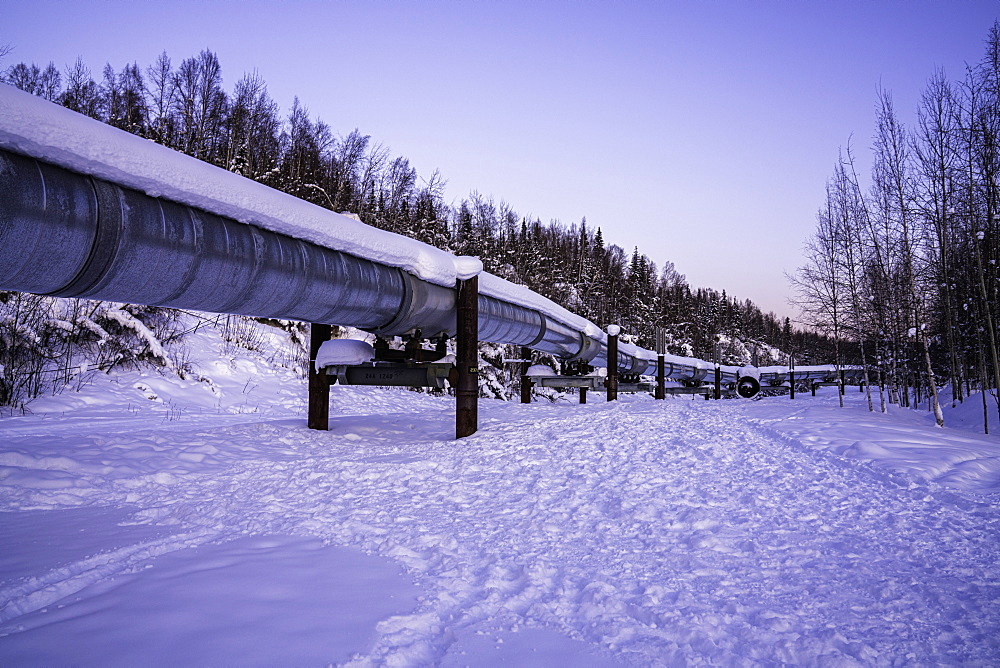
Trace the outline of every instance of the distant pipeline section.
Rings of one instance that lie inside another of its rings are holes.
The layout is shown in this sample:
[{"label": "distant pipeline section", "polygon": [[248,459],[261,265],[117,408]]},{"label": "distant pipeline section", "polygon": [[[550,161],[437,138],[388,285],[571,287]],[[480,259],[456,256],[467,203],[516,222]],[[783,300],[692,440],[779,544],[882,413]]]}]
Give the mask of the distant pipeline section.
[{"label": "distant pipeline section", "polygon": [[[426,282],[402,270],[137,191],[0,148],[0,289],[63,297],[80,297],[140,304],[352,326],[383,336],[405,336],[419,330],[424,338],[454,337],[456,290]],[[479,296],[479,338],[484,341],[525,346],[565,360],[580,361],[599,367],[609,366],[605,342],[534,309],[483,294]],[[655,374],[656,356],[633,346],[621,345],[616,361],[620,374]],[[702,382],[710,373],[710,365],[695,359],[687,364],[671,360],[666,363],[666,377],[685,382]],[[739,375],[730,366],[722,373],[726,383],[736,383]]]}]

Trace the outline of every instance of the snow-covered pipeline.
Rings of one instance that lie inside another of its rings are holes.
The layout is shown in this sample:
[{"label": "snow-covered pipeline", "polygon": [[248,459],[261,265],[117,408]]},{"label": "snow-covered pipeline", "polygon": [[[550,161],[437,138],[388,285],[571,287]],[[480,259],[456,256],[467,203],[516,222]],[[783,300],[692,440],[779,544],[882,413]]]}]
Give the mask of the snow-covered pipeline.
[{"label": "snow-covered pipeline", "polygon": [[[582,359],[597,367],[607,366],[607,335],[595,325],[532,291],[481,271],[481,264],[473,258],[460,258],[409,238],[379,230],[6,86],[0,83],[0,289],[58,296],[72,296],[352,326],[384,335],[402,335],[419,328],[425,338],[455,334],[455,282],[480,273],[480,340],[526,346],[565,359]],[[621,343],[617,363],[622,373],[653,374],[656,367],[656,352]],[[678,380],[702,380],[711,375],[714,365],[703,360],[667,355],[666,376]],[[723,381],[735,382],[741,373],[738,367],[723,366]]]},{"label": "snow-covered pipeline", "polygon": [[[79,297],[353,326],[384,335],[405,335],[419,329],[425,338],[455,335],[455,289],[422,280],[404,270],[143,193],[0,149],[0,289],[67,297]],[[566,359],[581,358],[602,366],[606,364],[604,340],[594,328],[583,331],[545,311],[484,294],[479,298],[480,336],[483,340],[528,346]],[[649,362],[628,349],[619,355],[619,368],[624,372],[645,373]],[[678,365],[672,374],[689,379],[699,370],[696,360],[686,369]]]}]

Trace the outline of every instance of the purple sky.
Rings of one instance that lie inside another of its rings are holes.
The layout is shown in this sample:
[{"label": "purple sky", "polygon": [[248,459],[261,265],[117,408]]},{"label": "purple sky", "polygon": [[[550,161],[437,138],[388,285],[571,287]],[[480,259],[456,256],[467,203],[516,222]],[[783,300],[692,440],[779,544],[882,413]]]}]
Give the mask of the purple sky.
[{"label": "purple sky", "polygon": [[892,91],[903,122],[912,123],[922,87],[937,66],[959,79],[966,63],[980,60],[989,28],[1000,13],[997,1],[881,2],[868,1],[620,2],[328,2],[8,0],[0,11],[0,43],[14,47],[0,67],[23,61],[67,67],[80,55],[98,78],[104,63],[149,65],[164,49],[176,64],[208,47],[219,54],[227,90],[246,72],[257,69],[285,112],[295,95],[339,135],[356,127],[410,161],[424,177],[438,168],[448,180],[447,198],[455,202],[473,190],[507,201],[521,215],[601,226],[608,241],[630,249],[636,245],[659,265],[671,260],[695,287],[712,287],[794,319],[785,275],[801,264],[801,247],[810,234],[839,148],[851,140],[859,157],[867,164],[878,85]]}]

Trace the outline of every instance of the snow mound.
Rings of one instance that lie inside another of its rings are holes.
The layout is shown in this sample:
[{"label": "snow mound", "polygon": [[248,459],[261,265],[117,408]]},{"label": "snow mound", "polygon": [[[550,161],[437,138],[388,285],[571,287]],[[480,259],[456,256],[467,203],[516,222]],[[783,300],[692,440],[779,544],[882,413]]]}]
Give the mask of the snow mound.
[{"label": "snow mound", "polygon": [[375,355],[374,347],[366,341],[350,339],[335,339],[322,342],[316,357],[315,366],[317,371],[329,366],[365,364],[371,361]]}]

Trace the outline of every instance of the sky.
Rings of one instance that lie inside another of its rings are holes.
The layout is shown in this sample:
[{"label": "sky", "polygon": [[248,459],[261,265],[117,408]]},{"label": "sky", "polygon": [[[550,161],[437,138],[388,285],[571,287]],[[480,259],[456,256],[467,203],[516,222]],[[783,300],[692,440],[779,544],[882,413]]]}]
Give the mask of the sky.
[{"label": "sky", "polygon": [[787,276],[799,266],[839,150],[851,143],[863,168],[868,161],[878,87],[890,90],[903,123],[914,123],[921,90],[938,67],[955,79],[981,57],[989,28],[1000,16],[1000,4],[994,1],[684,2],[468,2],[450,1],[210,2],[86,0],[8,0],[0,10],[0,44],[12,47],[0,68],[19,62],[52,63],[64,71],[80,56],[98,79],[104,64],[149,66],[164,50],[176,65],[206,48],[219,55],[227,91],[245,73],[257,70],[285,113],[295,97],[341,136],[356,128],[405,158],[426,178],[437,169],[447,181],[446,200],[455,204],[474,191],[507,203],[522,216],[600,227],[606,240],[630,251],[636,246],[660,267],[671,261],[694,287],[711,287],[795,320]]}]

